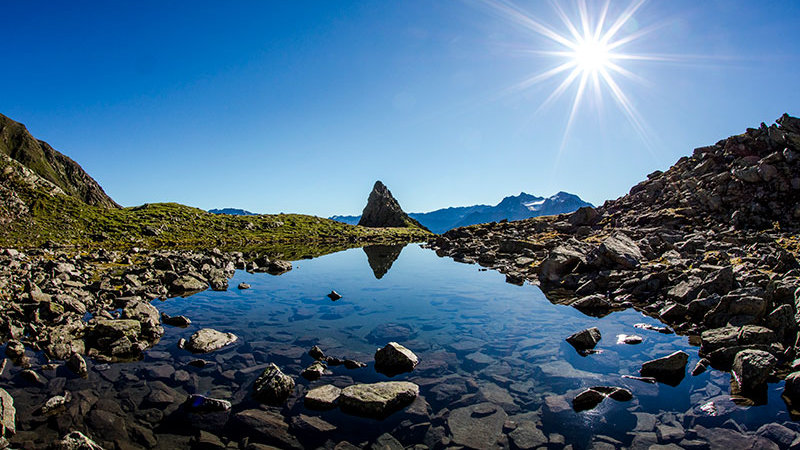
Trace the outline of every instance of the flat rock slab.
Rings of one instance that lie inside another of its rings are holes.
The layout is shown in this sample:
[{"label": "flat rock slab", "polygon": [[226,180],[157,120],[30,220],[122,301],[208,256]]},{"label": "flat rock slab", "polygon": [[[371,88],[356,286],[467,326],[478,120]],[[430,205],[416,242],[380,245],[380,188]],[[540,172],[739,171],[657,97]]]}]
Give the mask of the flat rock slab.
[{"label": "flat rock slab", "polygon": [[243,429],[244,434],[253,436],[268,443],[274,444],[282,448],[303,448],[295,436],[289,433],[289,426],[284,420],[283,416],[275,412],[254,409],[242,411],[235,416],[239,424]]},{"label": "flat rock slab", "polygon": [[311,409],[325,410],[335,408],[337,400],[341,394],[342,390],[336,386],[330,385],[324,385],[319,387],[312,389],[306,393],[304,400],[305,406]]},{"label": "flat rock slab", "polygon": [[383,418],[411,403],[419,394],[419,386],[413,383],[401,381],[383,382],[369,384],[357,384],[344,388],[339,399],[339,405],[342,411],[355,415],[373,418]]},{"label": "flat rock slab", "polygon": [[12,396],[8,392],[1,388],[0,389],[0,436],[9,436],[16,433],[15,422],[16,411],[14,406],[14,402]]},{"label": "flat rock slab", "polygon": [[452,442],[473,449],[482,449],[495,448],[498,439],[502,432],[503,425],[508,417],[505,411],[500,407],[492,403],[486,402],[452,410],[448,418],[447,423],[453,435]]},{"label": "flat rock slab", "polygon": [[238,337],[232,333],[225,333],[209,328],[204,328],[194,333],[191,337],[186,345],[186,349],[194,353],[208,353],[222,348],[237,341]]},{"label": "flat rock slab", "polygon": [[685,376],[686,366],[688,359],[688,354],[682,351],[676,351],[670,355],[646,362],[642,366],[641,375],[645,377],[653,377],[659,380],[668,382],[673,381],[679,381]]}]

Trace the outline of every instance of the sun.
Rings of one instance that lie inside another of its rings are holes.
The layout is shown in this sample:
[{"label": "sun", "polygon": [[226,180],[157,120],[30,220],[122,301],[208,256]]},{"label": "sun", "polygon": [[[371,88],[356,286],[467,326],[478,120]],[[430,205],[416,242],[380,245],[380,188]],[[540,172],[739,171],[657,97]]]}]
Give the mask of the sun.
[{"label": "sun", "polygon": [[606,70],[609,66],[612,57],[610,49],[603,42],[592,37],[588,37],[577,45],[572,56],[573,60],[577,67],[585,73],[591,74],[595,74],[602,70]]},{"label": "sun", "polygon": [[[623,90],[621,80],[626,79],[641,82],[645,80],[622,66],[631,61],[662,61],[668,59],[655,55],[634,54],[623,51],[626,46],[663,25],[659,23],[642,28],[635,26],[634,16],[647,0],[634,0],[616,16],[609,13],[610,2],[575,0],[572,15],[562,7],[562,3],[554,1],[550,2],[560,21],[560,25],[545,24],[507,0],[484,0],[495,12],[528,30],[546,38],[553,44],[553,49],[531,48],[526,53],[551,58],[557,62],[549,69],[533,75],[508,89],[506,93],[514,93],[562,75],[562,80],[539,106],[537,112],[546,109],[573,88],[574,94],[559,154],[563,150],[576,115],[587,95],[593,95],[596,105],[602,105],[603,93],[611,97],[643,140],[650,146],[650,140],[643,120],[632,102]],[[627,28],[635,31],[626,33]]]}]

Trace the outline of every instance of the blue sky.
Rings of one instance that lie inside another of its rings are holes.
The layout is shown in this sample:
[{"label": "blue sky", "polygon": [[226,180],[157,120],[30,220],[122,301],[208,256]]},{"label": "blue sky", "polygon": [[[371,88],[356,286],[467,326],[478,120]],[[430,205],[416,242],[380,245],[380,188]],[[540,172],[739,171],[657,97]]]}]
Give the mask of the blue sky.
[{"label": "blue sky", "polygon": [[[620,37],[657,27],[620,48],[619,52],[668,56],[669,61],[619,61],[637,80],[614,76],[645,128],[643,138],[605,88],[600,104],[588,94],[578,108],[566,139],[565,129],[578,83],[544,109],[539,108],[565,77],[561,75],[521,90],[511,89],[522,81],[562,63],[564,58],[540,53],[560,47],[501,11],[503,3],[410,0],[391,2],[81,2],[13,2],[4,4],[0,32],[4,43],[0,87],[0,112],[27,125],[33,134],[79,162],[121,205],[132,206],[147,202],[174,201],[203,208],[238,207],[264,213],[297,212],[323,216],[359,213],[376,178],[384,181],[407,211],[427,211],[448,206],[498,202],[502,197],[523,191],[541,196],[568,190],[596,204],[622,195],[654,169],[663,170],[698,146],[708,145],[763,121],[770,123],[784,112],[800,115],[800,41],[797,37],[800,2],[696,1],[650,1],[641,6],[619,32]],[[548,1],[516,2],[523,13],[563,34],[569,33]],[[611,1],[608,16],[613,19],[632,3]],[[568,16],[578,17],[575,2],[561,2]],[[600,2],[589,2],[590,17],[598,17]]]}]

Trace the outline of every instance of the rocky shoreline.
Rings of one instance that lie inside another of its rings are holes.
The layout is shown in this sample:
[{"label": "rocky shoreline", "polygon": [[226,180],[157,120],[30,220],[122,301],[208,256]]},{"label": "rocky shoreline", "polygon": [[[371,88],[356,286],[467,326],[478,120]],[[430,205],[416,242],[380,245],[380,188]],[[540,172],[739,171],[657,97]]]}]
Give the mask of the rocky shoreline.
[{"label": "rocky shoreline", "polygon": [[[705,365],[732,372],[736,382],[731,391],[743,403],[762,404],[767,382],[798,378],[800,348],[798,325],[800,306],[800,267],[798,263],[800,208],[795,199],[800,198],[800,120],[784,115],[776,125],[761,127],[695,150],[692,157],[683,158],[666,172],[655,172],[625,196],[595,209],[586,207],[570,214],[512,222],[492,223],[451,230],[429,244],[441,256],[448,256],[459,262],[472,263],[503,272],[510,283],[520,284],[526,281],[539,285],[552,303],[568,304],[590,316],[601,317],[618,310],[633,308],[666,323],[699,347]],[[793,414],[800,401],[797,390],[787,382],[785,397]]]}]

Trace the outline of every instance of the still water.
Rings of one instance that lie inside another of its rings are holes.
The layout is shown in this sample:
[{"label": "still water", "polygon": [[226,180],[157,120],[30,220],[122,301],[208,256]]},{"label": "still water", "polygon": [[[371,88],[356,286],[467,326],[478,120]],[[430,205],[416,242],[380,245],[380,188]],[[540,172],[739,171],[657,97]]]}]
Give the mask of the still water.
[{"label": "still water", "polygon": [[[584,449],[603,441],[619,448],[629,446],[637,434],[654,433],[656,425],[679,426],[690,440],[694,426],[737,426],[750,431],[765,423],[790,421],[780,396],[782,385],[770,384],[767,406],[738,407],[729,400],[730,374],[711,369],[696,377],[688,375],[676,386],[653,384],[621,377],[637,374],[643,362],[683,349],[690,355],[688,370],[700,359],[686,337],[635,328],[634,323],[661,324],[630,309],[599,319],[589,317],[570,307],[551,304],[535,286],[506,284],[501,274],[437,257],[434,252],[416,245],[349,250],[295,263],[292,271],[279,276],[238,271],[226,292],[207,291],[188,297],[153,302],[163,313],[188,316],[193,324],[186,329],[167,327],[163,339],[138,363],[92,366],[88,381],[58,373],[46,374],[47,386],[30,386],[13,377],[17,368],[6,369],[4,383],[17,401],[19,432],[12,442],[44,442],[77,427],[108,447],[186,448],[202,428],[226,442],[238,443],[248,432],[236,427],[233,418],[237,411],[261,407],[250,397],[253,382],[266,363],[274,362],[297,381],[297,391],[280,411],[304,446],[334,445],[344,440],[367,447],[386,431],[407,446],[423,442],[431,446],[447,446],[454,432],[469,436],[470,428],[481,429],[479,414],[457,423],[452,412],[486,401],[501,407],[507,417],[497,437],[497,448],[515,445],[509,434],[519,423],[535,424],[554,446],[567,444]],[[410,407],[383,420],[347,416],[337,410],[321,412],[306,409],[301,398],[308,389],[324,384],[345,385],[386,380],[408,380],[420,385],[420,398]],[[390,341],[397,341],[417,354],[421,362],[414,371],[389,378],[374,371],[373,352]],[[204,326],[238,335],[236,344],[206,355],[193,355],[177,348],[177,342]],[[592,410],[576,413],[570,407],[575,394],[591,386],[621,386],[633,392],[633,400],[624,403],[608,399]],[[306,353],[316,344],[328,355],[367,362],[367,367],[352,370],[337,365],[319,380],[310,383],[298,374],[313,361]],[[233,401],[232,413],[208,417],[186,414],[179,404],[192,392]],[[572,333],[595,325],[603,334],[596,353],[581,357],[564,339]],[[35,412],[49,396],[66,391],[72,392],[72,405],[57,416],[39,417]],[[336,429],[312,429],[292,420],[301,415],[321,418]],[[636,345],[617,344],[617,334],[640,335],[644,342]],[[202,369],[187,364],[198,357],[211,362]],[[326,295],[334,289],[344,297],[332,302]],[[251,290],[235,289],[240,282],[251,284]]]}]

